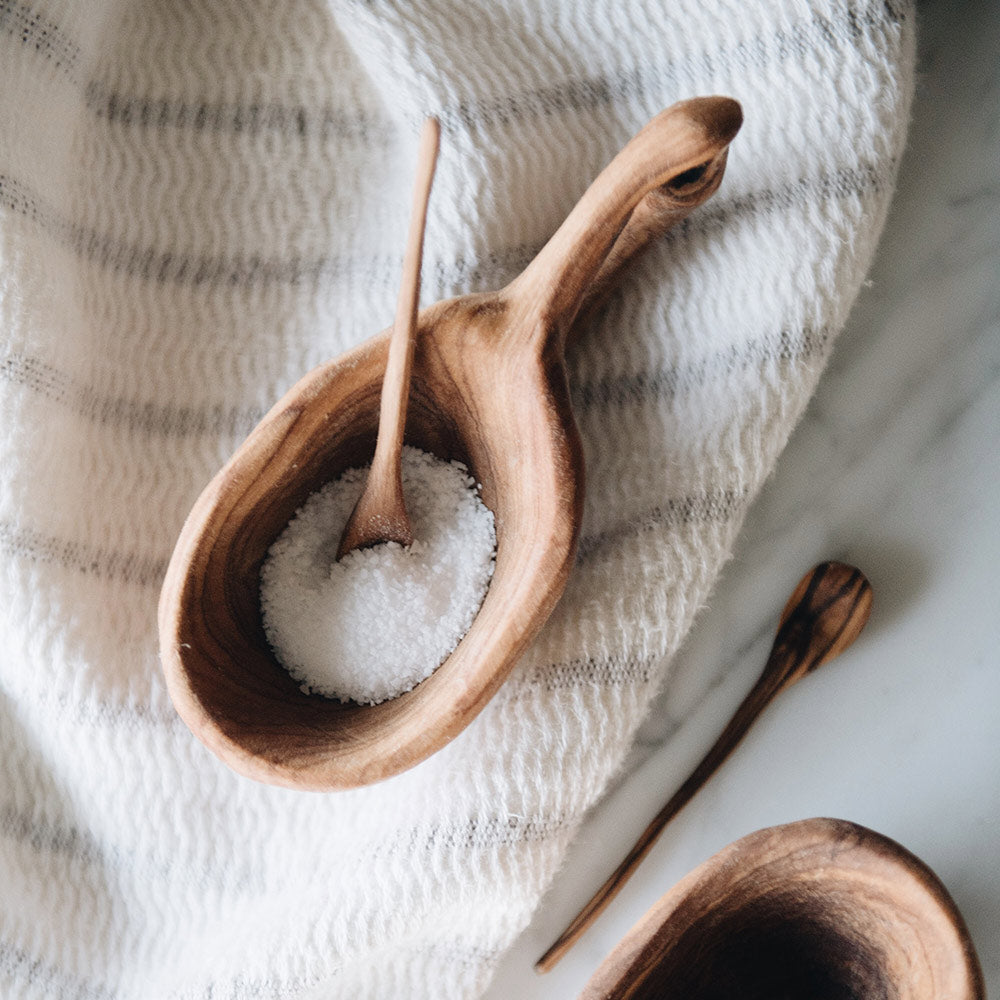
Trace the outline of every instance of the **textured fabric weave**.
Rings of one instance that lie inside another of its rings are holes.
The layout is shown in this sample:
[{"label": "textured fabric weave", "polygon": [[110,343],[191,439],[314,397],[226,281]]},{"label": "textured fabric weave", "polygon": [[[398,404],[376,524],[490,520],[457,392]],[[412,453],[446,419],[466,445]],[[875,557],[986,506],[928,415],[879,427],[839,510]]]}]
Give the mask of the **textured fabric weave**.
[{"label": "textured fabric weave", "polygon": [[[914,13],[903,0],[617,0],[611,3],[450,0],[267,3],[262,0],[0,0],[0,940],[0,996],[35,998],[470,998],[484,990],[498,956],[528,921],[580,820],[615,770],[731,546],[744,514],[802,412],[869,264],[893,186],[912,89]],[[397,292],[419,120],[434,112],[445,130],[429,218],[422,301],[503,285],[526,264],[602,167],[648,118],[680,98],[719,93],[740,99],[746,117],[719,194],[645,255],[573,347],[568,367],[587,460],[588,490],[581,547],[563,602],[512,677],[469,730],[424,764],[379,786],[324,796],[265,787],[230,773],[177,721],[158,667],[156,635],[157,592],[179,527],[198,493],[270,404],[304,372],[389,325]]]}]

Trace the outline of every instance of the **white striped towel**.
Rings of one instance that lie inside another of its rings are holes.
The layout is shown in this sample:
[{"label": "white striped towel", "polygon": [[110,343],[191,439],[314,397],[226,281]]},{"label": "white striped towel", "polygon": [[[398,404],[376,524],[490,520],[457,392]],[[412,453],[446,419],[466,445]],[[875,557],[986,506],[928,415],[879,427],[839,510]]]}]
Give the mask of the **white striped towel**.
[{"label": "white striped towel", "polygon": [[[655,691],[671,682],[671,659],[730,550],[744,514],[803,410],[870,262],[894,183],[912,89],[914,14],[907,0],[619,0],[581,4],[570,0],[299,0],[0,0],[0,995],[31,998],[474,997],[485,989],[498,956],[527,922],[585,812],[620,763]],[[677,100],[709,93],[737,97],[746,113],[720,193],[646,255],[573,348],[568,365],[589,471],[581,553],[555,616],[497,697],[461,737],[417,768],[370,789],[319,795],[266,787],[231,773],[178,722],[156,659],[156,602],[167,557],[192,501],[262,413],[301,374],[388,325],[394,306],[409,203],[416,130],[424,114],[438,114],[445,130],[429,221],[422,301],[502,285],[521,269],[612,155],[653,114]]]}]

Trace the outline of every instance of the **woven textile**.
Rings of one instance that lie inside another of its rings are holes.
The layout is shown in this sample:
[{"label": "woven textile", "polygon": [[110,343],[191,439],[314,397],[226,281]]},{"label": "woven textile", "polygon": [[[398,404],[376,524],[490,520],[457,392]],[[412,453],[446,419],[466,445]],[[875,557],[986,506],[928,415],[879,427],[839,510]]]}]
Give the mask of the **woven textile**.
[{"label": "woven textile", "polygon": [[[803,410],[870,262],[893,186],[912,89],[914,12],[903,0],[617,0],[613,3],[515,0],[298,0],[0,0],[0,954],[0,996],[36,998],[470,998],[484,990],[498,956],[528,921],[582,817],[620,763],[654,693],[671,680],[671,658],[708,594],[750,504]],[[374,787],[331,795],[262,786],[228,771],[177,720],[158,669],[157,594],[174,541],[197,494],[269,406],[304,372],[389,325],[399,280],[419,120],[436,113],[444,132],[429,216],[422,301],[503,285],[526,264],[603,166],[642,124],[673,101],[706,93],[737,97],[746,114],[719,194],[644,255],[571,349],[568,368],[586,456],[588,490],[580,551],[564,599],[525,659],[479,718],[449,746],[413,770]]]}]

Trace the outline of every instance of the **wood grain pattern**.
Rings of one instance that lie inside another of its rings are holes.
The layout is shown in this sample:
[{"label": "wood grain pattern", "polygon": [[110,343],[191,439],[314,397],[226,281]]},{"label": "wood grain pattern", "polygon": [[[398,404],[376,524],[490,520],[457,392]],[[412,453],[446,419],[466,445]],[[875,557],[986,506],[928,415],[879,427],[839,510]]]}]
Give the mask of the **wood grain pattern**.
[{"label": "wood grain pattern", "polygon": [[838,562],[824,562],[805,575],[785,605],[767,663],[760,676],[712,747],[687,779],[650,822],[618,867],[614,870],[548,950],[536,961],[535,970],[546,973],[559,961],[605,909],[637,869],[669,822],[676,816],[736,748],[759,715],[777,694],[841,653],[856,639],[867,622],[872,606],[872,589],[862,571]]},{"label": "wood grain pattern", "polygon": [[443,458],[463,461],[481,484],[483,500],[495,515],[498,548],[494,578],[472,627],[449,658],[412,692],[375,706],[357,706],[303,693],[275,658],[264,637],[258,601],[259,569],[270,545],[312,491],[372,457],[388,340],[385,333],[306,375],[277,403],[201,495],[184,525],[164,581],[159,610],[161,657],[170,694],[180,715],[198,737],[233,768],[259,780],[301,788],[328,789],[358,786],[386,778],[422,760],[457,735],[485,705],[549,615],[561,594],[573,561],[582,513],[584,478],[581,447],[571,408],[564,357],[565,340],[581,308],[591,308],[659,224],[681,219],[718,187],[729,143],[742,123],[739,105],[727,98],[699,98],[676,105],[652,119],[603,171],[536,259],[505,289],[437,303],[419,312],[405,432],[407,442]]},{"label": "wood grain pattern", "polygon": [[685,877],[653,906],[605,960],[580,995],[579,1000],[835,1000],[985,1000],[983,974],[964,921],[944,886],[927,866],[899,844],[862,826],[841,820],[818,818],[761,830],[730,845]]}]

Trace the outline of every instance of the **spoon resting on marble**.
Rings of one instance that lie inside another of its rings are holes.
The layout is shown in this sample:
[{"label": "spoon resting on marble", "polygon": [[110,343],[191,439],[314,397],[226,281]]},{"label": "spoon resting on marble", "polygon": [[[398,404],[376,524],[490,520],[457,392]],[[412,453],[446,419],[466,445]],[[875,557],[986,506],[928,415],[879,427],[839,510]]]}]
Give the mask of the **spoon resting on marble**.
[{"label": "spoon resting on marble", "polygon": [[860,569],[837,562],[820,563],[802,578],[783,610],[769,657],[759,678],[712,747],[683,784],[648,825],[628,854],[554,943],[534,964],[539,973],[549,972],[610,903],[641,863],[668,822],[673,819],[730,755],[768,704],[779,694],[823,664],[843,653],[858,637],[867,622],[872,606],[872,587]]},{"label": "spoon resting on marble", "polygon": [[437,118],[427,118],[424,124],[419,145],[410,227],[404,259],[401,285],[381,391],[378,431],[374,455],[364,487],[343,531],[337,554],[338,561],[353,550],[391,541],[407,547],[413,543],[412,527],[405,505],[402,486],[401,458],[411,374],[415,348],[420,276],[427,208],[439,148],[440,126]]}]

